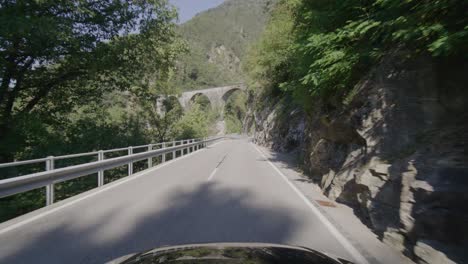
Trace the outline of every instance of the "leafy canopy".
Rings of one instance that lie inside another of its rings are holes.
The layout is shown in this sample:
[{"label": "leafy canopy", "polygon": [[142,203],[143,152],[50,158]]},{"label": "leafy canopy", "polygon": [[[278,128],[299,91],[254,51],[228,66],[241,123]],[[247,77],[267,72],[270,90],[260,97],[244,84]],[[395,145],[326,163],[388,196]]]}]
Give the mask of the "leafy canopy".
[{"label": "leafy canopy", "polygon": [[[167,78],[170,74],[174,59],[183,47],[177,39],[174,29],[175,10],[169,6],[166,0],[144,0],[134,1],[112,0],[101,1],[81,0],[66,1],[38,0],[26,0],[22,1],[2,1],[0,7],[0,94],[0,159],[4,159],[23,145],[28,145],[27,138],[35,133],[29,133],[26,127],[31,119],[40,119],[42,123],[56,126],[67,121],[65,115],[80,106],[99,102],[104,94],[118,90],[129,91],[138,96],[153,92],[158,83]],[[18,136],[17,131],[26,131]]]},{"label": "leafy canopy", "polygon": [[411,56],[417,56],[424,53],[437,57],[452,57],[464,59],[468,53],[468,19],[465,13],[468,8],[468,2],[461,0],[421,1],[417,0],[351,0],[347,1],[333,0],[281,0],[277,6],[262,38],[252,49],[245,67],[249,73],[253,85],[270,94],[278,95],[278,86],[282,92],[290,94],[307,109],[314,100],[321,99],[328,101],[340,101],[363,76],[386,54],[395,49],[405,50]]}]

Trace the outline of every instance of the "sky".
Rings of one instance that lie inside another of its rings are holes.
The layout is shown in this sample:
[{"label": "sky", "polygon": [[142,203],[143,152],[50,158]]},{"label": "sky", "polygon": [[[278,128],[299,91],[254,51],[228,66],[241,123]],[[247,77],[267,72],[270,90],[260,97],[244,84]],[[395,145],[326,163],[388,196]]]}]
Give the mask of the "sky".
[{"label": "sky", "polygon": [[183,23],[190,19],[198,13],[216,6],[220,5],[225,0],[170,0],[171,3],[177,7],[178,7],[179,11],[179,17],[180,23]]}]

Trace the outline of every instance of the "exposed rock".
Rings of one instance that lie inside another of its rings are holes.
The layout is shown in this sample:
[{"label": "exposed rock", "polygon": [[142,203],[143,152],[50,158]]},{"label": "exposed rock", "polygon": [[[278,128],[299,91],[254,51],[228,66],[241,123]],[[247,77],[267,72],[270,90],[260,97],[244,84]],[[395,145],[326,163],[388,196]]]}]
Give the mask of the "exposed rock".
[{"label": "exposed rock", "polygon": [[455,264],[455,262],[449,259],[445,254],[440,251],[436,250],[431,244],[438,244],[433,241],[422,240],[417,242],[415,247],[414,248],[414,252],[415,254],[419,259],[421,263],[430,263],[451,264]]},{"label": "exposed rock", "polygon": [[303,112],[296,109],[287,109],[281,101],[272,107],[265,109],[259,113],[250,114],[244,122],[244,128],[248,123],[247,127],[255,127],[253,136],[255,143],[271,147],[276,150],[288,152],[292,150],[296,150],[304,140],[306,128],[305,127],[305,120],[306,118]]},{"label": "exposed rock", "polygon": [[[329,181],[332,180],[336,173],[334,172],[328,175],[326,175],[330,169],[330,158],[328,154],[332,151],[335,146],[331,143],[325,139],[320,139],[318,143],[314,146],[310,155],[311,170],[315,173],[320,175],[324,175],[325,181]],[[331,182],[327,184],[323,184],[322,187],[326,189],[330,184]]]},{"label": "exposed rock", "polygon": [[325,112],[318,106],[312,118],[305,123],[306,133],[297,130],[304,124],[293,118],[278,119],[280,106],[265,110],[258,116],[255,139],[258,143],[273,146],[278,150],[284,149],[288,138],[294,138],[302,153],[305,169],[320,186],[329,198],[352,206],[365,224],[369,226],[383,241],[421,263],[451,263],[450,259],[462,259],[468,263],[467,255],[458,256],[468,244],[468,122],[468,93],[464,87],[468,81],[468,64],[453,65],[449,62],[437,62],[425,57],[404,63],[390,56],[356,87],[356,95],[347,106],[335,112]]},{"label": "exposed rock", "polygon": [[397,250],[402,252],[405,251],[405,238],[397,229],[393,229],[391,228],[385,232],[384,233],[382,241],[385,243],[393,246],[393,248],[397,249]]},{"label": "exposed rock", "polygon": [[331,169],[328,173],[323,175],[321,183],[321,188],[324,189],[328,189],[333,181],[336,174],[336,172],[332,170]]},{"label": "exposed rock", "polygon": [[232,50],[230,50],[223,45],[218,45],[220,46],[213,46],[209,52],[208,53],[208,62],[213,64],[222,66],[223,68],[224,69],[229,71],[233,73],[236,73],[240,71],[240,65],[241,61],[240,60]]}]

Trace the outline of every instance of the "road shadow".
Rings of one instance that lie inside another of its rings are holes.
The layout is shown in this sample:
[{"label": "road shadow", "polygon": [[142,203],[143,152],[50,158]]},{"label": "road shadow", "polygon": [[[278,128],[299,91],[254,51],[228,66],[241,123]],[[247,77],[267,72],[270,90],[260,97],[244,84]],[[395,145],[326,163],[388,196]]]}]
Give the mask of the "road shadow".
[{"label": "road shadow", "polygon": [[[266,159],[262,157],[257,159],[259,161],[270,161],[276,164],[278,164],[283,168],[290,169],[298,172],[302,172],[303,168],[301,161],[301,159],[299,149],[295,149],[291,151],[287,152],[282,152],[270,149],[268,149],[268,153],[266,153],[266,154],[268,158]],[[306,180],[309,178],[304,178],[302,179]],[[264,151],[266,150],[261,150]]]},{"label": "road shadow", "polygon": [[[176,191],[164,201],[146,199],[140,202],[145,203],[145,208],[153,208],[147,204],[167,205],[164,210],[156,206],[151,210],[145,210],[145,215],[131,217],[133,208],[139,206],[139,200],[125,197],[118,206],[104,209],[98,221],[88,224],[82,223],[78,220],[93,211],[86,207],[82,212],[70,211],[73,216],[56,213],[49,215],[50,219],[65,218],[56,227],[28,233],[21,231],[17,234],[13,231],[4,235],[0,252],[0,263],[102,263],[124,255],[166,245],[177,245],[193,243],[224,242],[264,242],[285,244],[294,232],[303,224],[301,220],[294,217],[289,209],[271,205],[264,206],[252,205],[256,195],[246,190],[240,189],[225,188],[213,183],[207,183],[190,190],[182,189]],[[122,215],[126,215],[124,225],[119,225],[122,221]],[[92,201],[81,206],[93,206]],[[10,238],[11,244],[6,241]]]}]

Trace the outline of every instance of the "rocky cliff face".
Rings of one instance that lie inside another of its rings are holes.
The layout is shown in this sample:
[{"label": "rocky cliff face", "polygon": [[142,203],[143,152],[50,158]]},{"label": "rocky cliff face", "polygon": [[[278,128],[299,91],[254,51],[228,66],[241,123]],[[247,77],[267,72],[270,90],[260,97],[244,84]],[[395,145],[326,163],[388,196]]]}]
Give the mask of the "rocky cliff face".
[{"label": "rocky cliff face", "polygon": [[213,46],[207,54],[208,62],[222,68],[223,70],[228,71],[233,75],[241,73],[241,61],[237,55],[231,50],[222,45],[219,46]]},{"label": "rocky cliff face", "polygon": [[353,207],[362,220],[385,242],[420,263],[444,263],[467,261],[467,255],[463,250],[468,244],[468,121],[468,92],[463,90],[467,80],[468,65],[454,65],[449,62],[435,62],[429,58],[422,57],[410,62],[401,62],[389,57],[355,88],[352,98],[348,98],[346,107],[327,113],[317,104],[313,115],[306,117],[302,112],[295,110],[281,111],[285,107],[280,103],[252,114],[252,118],[246,121],[255,127],[254,137],[257,142],[281,150],[298,150],[306,171],[317,182],[328,197]]}]

